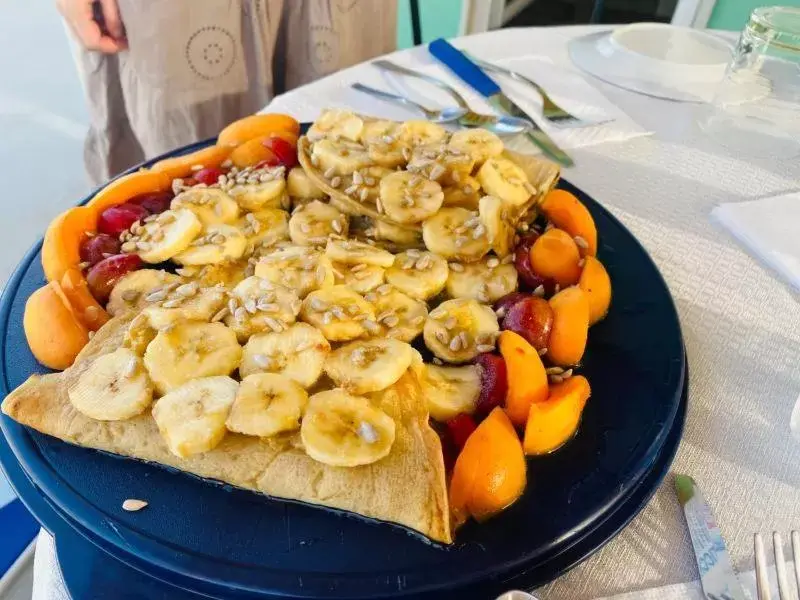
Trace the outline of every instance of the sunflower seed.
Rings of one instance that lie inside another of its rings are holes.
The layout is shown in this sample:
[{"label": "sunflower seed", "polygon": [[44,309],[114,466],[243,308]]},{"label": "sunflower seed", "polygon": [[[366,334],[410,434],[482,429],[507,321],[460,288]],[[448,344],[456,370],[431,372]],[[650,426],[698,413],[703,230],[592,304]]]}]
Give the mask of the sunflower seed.
[{"label": "sunflower seed", "polygon": [[547,348],[540,348],[542,349],[538,349],[537,352],[538,353],[540,357],[546,355],[547,353]]},{"label": "sunflower seed", "polygon": [[425,255],[417,261],[415,266],[417,270],[425,270],[431,267],[433,261],[430,255]]},{"label": "sunflower seed", "polygon": [[552,383],[559,383],[563,382],[564,378],[562,376],[556,375],[552,375],[548,377]]},{"label": "sunflower seed", "polygon": [[585,266],[585,259],[581,259],[578,263],[578,265],[581,269],[582,268]]},{"label": "sunflower seed", "polygon": [[449,265],[450,270],[460,273],[460,272],[464,272],[464,267],[463,265],[459,263],[451,262]]},{"label": "sunflower seed", "polygon": [[362,322],[363,327],[372,333],[378,333],[381,329],[380,325],[371,319],[368,319]]},{"label": "sunflower seed", "polygon": [[148,506],[148,502],[142,500],[136,499],[126,499],[122,505],[123,510],[130,512],[135,512],[140,510]]},{"label": "sunflower seed", "polygon": [[136,247],[138,250],[145,251],[150,250],[152,245],[151,244],[147,242],[139,241],[140,242],[136,242]]},{"label": "sunflower seed", "polygon": [[161,290],[154,292],[152,292],[145,297],[145,300],[149,302],[158,302],[162,301],[166,299],[167,294],[165,290]]},{"label": "sunflower seed", "polygon": [[394,311],[393,309],[389,309],[377,315],[376,320],[380,322],[380,321],[384,321],[387,317],[394,315]]},{"label": "sunflower seed", "polygon": [[546,373],[549,375],[561,375],[566,371],[562,368],[557,366],[553,367],[550,367],[546,369]]},{"label": "sunflower seed", "polygon": [[328,167],[323,174],[326,179],[330,179],[335,175],[336,171],[335,167]]},{"label": "sunflower seed", "polygon": [[556,294],[560,291],[561,287],[560,284],[556,283],[555,285],[554,283],[554,294]]},{"label": "sunflower seed", "polygon": [[331,224],[334,230],[335,231],[340,234],[343,232],[343,228],[341,222],[337,219],[336,219],[331,222]]},{"label": "sunflower seed", "polygon": [[351,195],[358,191],[359,187],[357,184],[353,184],[348,187],[344,190],[344,194]]},{"label": "sunflower seed", "polygon": [[372,292],[368,292],[370,293],[365,294],[364,299],[369,302],[372,303],[376,302],[378,298],[376,293]]},{"label": "sunflower seed", "polygon": [[121,247],[121,251],[124,253],[130,253],[135,251],[136,249],[136,244],[133,242],[124,242]]},{"label": "sunflower seed", "polygon": [[442,330],[438,330],[435,334],[436,339],[443,344],[449,344],[450,342],[450,337],[447,331]]},{"label": "sunflower seed", "polygon": [[330,312],[334,316],[339,320],[343,320],[347,318],[347,316],[343,308],[339,305],[331,307]]},{"label": "sunflower seed", "polygon": [[340,186],[342,182],[341,177],[338,176],[331,178],[330,183],[331,187],[336,188]]},{"label": "sunflower seed", "polygon": [[502,265],[503,264],[511,264],[514,260],[514,255],[512,254],[510,254],[506,256],[501,260]]},{"label": "sunflower seed", "polygon": [[573,369],[570,368],[570,369],[565,370],[561,375],[563,379],[567,379],[573,376]]},{"label": "sunflower seed", "polygon": [[455,247],[460,248],[466,244],[468,240],[464,237],[457,237],[455,241]]},{"label": "sunflower seed", "polygon": [[577,245],[581,248],[586,250],[589,246],[589,245],[585,238],[581,236],[574,236],[574,240],[576,244]]},{"label": "sunflower seed", "polygon": [[536,296],[540,297],[544,297],[545,293],[545,289],[543,285],[540,284],[540,285],[535,288],[532,293]]},{"label": "sunflower seed", "polygon": [[454,316],[449,316],[443,323],[444,327],[449,330],[454,328],[457,324],[457,320]]},{"label": "sunflower seed", "polygon": [[254,354],[252,357],[253,361],[260,367],[267,369],[273,366],[274,360],[268,356],[264,354]]},{"label": "sunflower seed", "polygon": [[472,238],[474,239],[478,239],[484,235],[486,231],[485,226],[482,224],[478,224],[474,229],[472,234]]},{"label": "sunflower seed", "polygon": [[140,297],[140,293],[133,289],[129,289],[122,292],[121,296],[124,301],[129,303],[135,301]]},{"label": "sunflower seed", "polygon": [[462,349],[462,341],[460,336],[456,336],[450,341],[449,346],[448,346],[451,351],[456,352]]},{"label": "sunflower seed", "polygon": [[334,315],[330,312],[325,312],[322,317],[322,320],[323,324],[327,325],[333,322],[334,318]]},{"label": "sunflower seed", "polygon": [[467,334],[464,330],[459,335],[462,341],[462,346],[465,348],[469,347],[470,343],[471,343]]},{"label": "sunflower seed", "polygon": [[315,167],[319,167],[319,158],[316,156],[312,156],[310,160],[313,166]]},{"label": "sunflower seed", "polygon": [[303,352],[315,346],[316,342],[310,340],[306,340],[298,344],[295,350],[297,352]]},{"label": "sunflower seed", "polygon": [[328,304],[319,298],[317,297],[312,297],[309,301],[311,308],[316,311],[324,311],[328,309]]},{"label": "sunflower seed", "polygon": [[536,195],[537,191],[536,189],[530,182],[526,181],[522,183],[527,192],[532,195]]},{"label": "sunflower seed", "polygon": [[280,333],[286,328],[284,324],[281,320],[266,316],[264,320],[267,325],[274,331]]},{"label": "sunflower seed", "polygon": [[196,282],[193,282],[181,285],[174,290],[179,295],[185,297],[190,297],[194,295],[198,292],[199,286]]},{"label": "sunflower seed", "polygon": [[491,269],[493,269],[499,266],[500,262],[498,258],[494,257],[491,257],[487,260],[486,265]]},{"label": "sunflower seed", "polygon": [[252,314],[256,314],[258,311],[256,301],[251,298],[244,301],[244,307],[248,313]]},{"label": "sunflower seed", "polygon": [[376,183],[376,179],[368,176],[364,178],[364,183],[369,186],[374,186]]},{"label": "sunflower seed", "polygon": [[238,307],[239,307],[239,303],[237,298],[230,298],[227,305],[228,308],[230,313],[234,314]]},{"label": "sunflower seed", "polygon": [[233,313],[235,320],[240,323],[244,322],[247,318],[248,312],[245,307],[237,307]]},{"label": "sunflower seed", "polygon": [[383,322],[386,326],[391,328],[396,327],[399,323],[399,318],[395,315],[391,315],[383,320]]},{"label": "sunflower seed", "polygon": [[211,319],[211,322],[216,322],[220,321],[224,318],[230,314],[230,312],[227,307],[223,307],[223,308],[213,315]]}]

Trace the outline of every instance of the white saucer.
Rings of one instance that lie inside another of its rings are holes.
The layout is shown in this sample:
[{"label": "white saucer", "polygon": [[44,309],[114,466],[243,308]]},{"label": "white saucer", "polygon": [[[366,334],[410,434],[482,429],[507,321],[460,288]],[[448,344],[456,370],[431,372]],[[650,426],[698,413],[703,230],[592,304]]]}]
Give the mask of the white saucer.
[{"label": "white saucer", "polygon": [[732,56],[732,47],[727,41],[703,31],[657,23],[640,23],[592,34],[571,40],[568,46],[571,59],[576,66],[599,79],[625,89],[651,96],[682,102],[707,102],[711,100]]}]

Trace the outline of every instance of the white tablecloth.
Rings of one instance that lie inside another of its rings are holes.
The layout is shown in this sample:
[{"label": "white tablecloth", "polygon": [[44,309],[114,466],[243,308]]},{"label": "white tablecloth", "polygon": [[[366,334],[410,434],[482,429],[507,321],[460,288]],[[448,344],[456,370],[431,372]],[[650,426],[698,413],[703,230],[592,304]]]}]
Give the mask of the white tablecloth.
[{"label": "white tablecloth", "polygon": [[[733,156],[704,137],[694,124],[694,106],[644,97],[592,80],[592,84],[651,135],[572,150],[576,165],[563,176],[605,205],[637,236],[659,266],[677,303],[690,363],[690,404],[684,437],[673,470],[693,474],[714,509],[737,568],[752,569],[752,533],[800,529],[800,443],[792,439],[788,423],[800,390],[800,306],[788,287],[745,253],[708,215],[716,204],[750,199],[800,189],[800,164],[760,162]],[[562,578],[538,591],[542,600],[582,600],[693,580],[698,576],[680,509],[669,478],[643,512],[606,547]],[[457,44],[487,59],[539,55],[569,67],[566,45],[570,38],[596,30],[589,27],[502,30],[460,39]],[[277,97],[269,107],[304,116],[330,104],[324,93],[340,78],[352,78],[381,87],[383,82],[373,67],[359,66]],[[406,65],[430,64],[424,50],[416,49],[391,56]],[[37,559],[37,578],[49,576],[48,568]]]}]

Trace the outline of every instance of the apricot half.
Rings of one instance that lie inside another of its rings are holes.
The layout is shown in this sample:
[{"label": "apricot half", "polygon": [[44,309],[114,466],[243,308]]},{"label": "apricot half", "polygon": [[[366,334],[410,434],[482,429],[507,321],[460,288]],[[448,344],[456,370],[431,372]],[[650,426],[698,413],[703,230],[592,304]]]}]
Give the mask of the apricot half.
[{"label": "apricot half", "polygon": [[565,289],[554,295],[549,301],[553,312],[553,322],[549,339],[547,356],[552,363],[561,366],[568,366],[577,364],[581,359],[584,353],[588,337],[589,319],[589,302],[586,294],[578,287],[574,286]]},{"label": "apricot half", "polygon": [[526,464],[521,443],[511,422],[503,410],[497,407],[480,423],[475,431],[470,435],[456,461],[450,485],[450,505],[454,526],[459,526],[471,516],[480,522],[508,507],[520,497],[526,486]]},{"label": "apricot half", "polygon": [[63,370],[71,365],[80,351],[89,341],[88,329],[78,320],[57,281],[52,281],[34,292],[26,302],[23,320],[24,330],[29,347],[38,361],[49,368]]},{"label": "apricot half", "polygon": [[45,234],[42,249],[42,263],[45,276],[48,281],[60,282],[65,272],[69,269],[78,266],[80,259],[79,247],[87,231],[94,231],[97,220],[97,214],[93,209],[85,206],[71,208],[57,216],[49,225]]},{"label": "apricot half", "polygon": [[526,426],[523,444],[524,452],[529,455],[539,455],[551,452],[559,448],[574,435],[578,427],[583,409],[591,393],[589,384],[585,377],[578,375],[551,386],[548,400],[531,406]]},{"label": "apricot half", "polygon": [[499,340],[499,349],[505,361],[507,373],[508,387],[505,404],[505,410],[513,424],[519,427],[524,427],[528,417],[528,412],[532,404],[546,400],[548,393],[548,378],[542,361],[536,349],[532,346],[521,336],[511,331],[502,331]]},{"label": "apricot half", "polygon": [[581,273],[579,248],[571,236],[562,229],[552,228],[542,234],[534,243],[530,251],[530,258],[531,268],[536,275],[545,279],[554,279],[560,286],[565,287],[577,283]]},{"label": "apricot half", "polygon": [[137,196],[148,193],[165,191],[171,189],[172,180],[166,173],[152,170],[141,170],[119,177],[111,182],[94,196],[87,206],[93,209],[97,215],[108,207],[120,204]]},{"label": "apricot half", "polygon": [[263,136],[276,131],[286,131],[299,135],[300,123],[291,116],[278,113],[267,113],[248,116],[233,122],[224,128],[220,133],[217,140],[217,145],[238,145],[255,138]]},{"label": "apricot half", "polygon": [[207,168],[218,168],[229,156],[234,148],[230,146],[223,146],[215,145],[201,149],[189,154],[164,159],[154,164],[151,168],[152,171],[162,173],[168,176],[170,180],[180,178],[189,177],[198,167]]},{"label": "apricot half", "polygon": [[541,211],[554,226],[567,232],[573,239],[578,238],[581,254],[594,256],[597,252],[597,230],[592,216],[584,204],[579,201],[577,197],[565,190],[555,189],[548,193],[540,204]]},{"label": "apricot half", "polygon": [[597,258],[587,255],[578,285],[586,293],[589,304],[589,322],[591,326],[606,316],[610,305],[612,293],[611,280],[603,264]]}]

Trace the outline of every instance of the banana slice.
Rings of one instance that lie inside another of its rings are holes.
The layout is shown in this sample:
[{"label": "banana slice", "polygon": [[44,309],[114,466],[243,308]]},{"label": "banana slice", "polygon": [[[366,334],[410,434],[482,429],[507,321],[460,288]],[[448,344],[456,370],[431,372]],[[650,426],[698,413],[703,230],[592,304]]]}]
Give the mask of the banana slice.
[{"label": "banana slice", "polygon": [[407,171],[399,171],[391,174],[382,179],[380,183],[380,206],[387,216],[394,221],[402,224],[419,223],[437,212],[442,204],[444,196],[440,185],[436,182]]},{"label": "banana slice", "polygon": [[364,127],[364,122],[362,118],[352,112],[347,110],[331,108],[324,110],[308,130],[307,136],[310,140],[315,141],[328,137],[335,138],[344,138],[353,141],[359,141]]},{"label": "banana slice", "polygon": [[157,426],[169,449],[176,457],[185,458],[211,450],[221,442],[226,432],[225,423],[236,397],[239,384],[228,376],[212,376],[192,379],[159,399],[153,407],[152,414]]},{"label": "banana slice", "polygon": [[162,213],[153,221],[140,228],[137,234],[132,237],[122,245],[122,252],[137,252],[144,262],[153,264],[163,262],[172,258],[186,249],[202,230],[202,223],[192,210],[184,209],[178,210],[169,210]]},{"label": "banana slice", "polygon": [[257,248],[268,248],[280,241],[289,240],[289,216],[287,212],[281,209],[268,208],[251,213],[247,213],[237,222],[237,226],[247,239],[247,248],[246,253],[251,253]]},{"label": "banana slice", "polygon": [[367,145],[370,159],[377,164],[390,169],[405,165],[407,161],[403,151],[405,147],[396,140],[398,123],[386,120],[376,120],[366,122],[361,135],[363,143]]},{"label": "banana slice", "polygon": [[325,362],[324,368],[327,375],[340,387],[349,393],[358,394],[380,391],[392,385],[404,374],[411,364],[413,349],[409,344],[395,339],[378,338],[368,340],[351,342],[330,353]]},{"label": "banana slice", "polygon": [[125,420],[140,414],[151,404],[153,397],[153,387],[139,356],[127,348],[119,348],[113,352],[97,357],[80,376],[75,385],[68,389],[68,396],[71,403],[79,412],[93,419],[105,421]]},{"label": "banana slice", "polygon": [[138,313],[130,322],[126,330],[123,338],[122,347],[127,348],[139,356],[143,356],[149,343],[154,339],[158,332],[150,323],[148,316],[143,313]]},{"label": "banana slice", "polygon": [[468,154],[443,144],[429,144],[414,148],[407,166],[407,170],[426,178],[438,182],[442,185],[459,185],[463,179],[469,176],[474,166],[474,159]]},{"label": "banana slice", "polygon": [[227,308],[227,314],[224,318],[225,324],[235,332],[239,342],[244,343],[254,334],[269,331],[282,331],[294,322],[301,307],[301,302],[295,293],[290,289],[257,276],[251,276],[241,282],[231,290]]},{"label": "banana slice", "polygon": [[481,388],[479,367],[472,365],[457,367],[439,366],[420,363],[412,364],[412,368],[417,376],[426,399],[431,418],[440,422],[446,422],[458,415],[463,413],[470,414],[474,413]]},{"label": "banana slice", "polygon": [[143,308],[149,303],[145,298],[154,293],[173,283],[176,288],[181,282],[181,277],[163,270],[151,269],[141,269],[127,274],[117,281],[110,294],[106,309],[112,316],[118,316],[130,310]]},{"label": "banana slice", "polygon": [[318,200],[314,200],[304,206],[297,209],[293,212],[289,221],[289,234],[293,243],[302,246],[321,245],[326,243],[330,235],[339,236],[347,236],[349,229],[349,222],[347,216],[331,205]]},{"label": "banana slice", "polygon": [[304,389],[294,381],[281,375],[269,373],[260,373],[244,377],[239,385],[235,400],[226,421],[227,430],[253,436],[269,437],[280,433],[299,429],[301,418],[308,401],[308,395]]},{"label": "banana slice", "polygon": [[190,321],[208,322],[221,310],[225,303],[225,291],[220,287],[202,288],[198,282],[193,281],[180,285],[170,284],[161,291],[154,292],[145,298],[153,302],[140,313],[146,316],[151,326],[158,330],[164,330],[179,322]]},{"label": "banana slice", "polygon": [[233,287],[245,278],[250,265],[247,260],[241,259],[237,261],[227,261],[219,264],[188,266],[184,266],[176,270],[177,273],[187,280],[197,281],[201,286],[210,287],[219,286],[227,288]]},{"label": "banana slice", "polygon": [[221,323],[208,323],[186,322],[177,324],[168,330],[160,331],[147,347],[144,356],[144,364],[159,393],[165,394],[181,386],[192,379],[217,375],[228,375],[238,367],[242,354],[242,349],[237,340],[234,332]]},{"label": "banana slice", "polygon": [[395,139],[403,146],[411,148],[421,145],[433,144],[444,141],[447,136],[447,131],[439,125],[422,120],[410,120],[399,124],[395,132]]},{"label": "banana slice", "polygon": [[242,257],[247,247],[247,239],[239,229],[233,226],[224,224],[206,225],[201,235],[197,238],[182,252],[171,258],[180,265],[205,265],[237,260]]},{"label": "banana slice", "polygon": [[427,305],[423,302],[409,297],[391,286],[387,285],[376,292],[369,292],[364,298],[373,305],[380,330],[370,333],[377,337],[388,337],[409,343],[422,333],[425,322],[428,316]]},{"label": "banana slice", "polygon": [[462,178],[458,185],[444,186],[443,191],[444,196],[443,203],[444,207],[455,206],[465,208],[469,210],[478,210],[480,197],[480,184],[474,177],[467,175]]},{"label": "banana slice", "polygon": [[331,349],[330,344],[319,330],[305,323],[295,323],[282,332],[265,333],[252,336],[244,347],[243,355],[239,370],[240,375],[244,377],[263,372],[280,374],[296,382],[304,388],[310,388],[316,383],[322,373],[325,360]]},{"label": "banana slice", "polygon": [[423,248],[424,244],[420,231],[413,230],[380,220],[374,220],[372,224],[374,239],[390,242],[398,247],[407,248]]},{"label": "banana slice", "polygon": [[346,286],[339,285],[311,292],[304,300],[300,313],[303,320],[318,328],[328,341],[349,341],[366,334],[369,330],[376,331],[375,315],[372,306],[361,296]]},{"label": "banana slice", "polygon": [[356,171],[368,167],[372,162],[365,147],[357,143],[343,140],[335,141],[328,139],[324,139],[315,143],[312,148],[311,157],[312,164],[319,169],[326,179],[331,180],[332,187],[336,188],[340,185],[334,185],[336,176],[349,175]]},{"label": "banana slice", "polygon": [[275,250],[261,257],[255,267],[255,275],[294,290],[298,297],[303,298],[311,291],[332,286],[335,280],[331,260],[320,251],[309,247],[297,246],[291,246]]},{"label": "banana slice", "polygon": [[426,300],[435,296],[443,290],[448,279],[449,270],[447,262],[439,256],[430,252],[424,252],[417,250],[409,250],[395,256],[394,264],[386,272],[386,281],[402,292],[413,298],[420,300]]},{"label": "banana slice", "polygon": [[522,169],[514,163],[504,157],[496,157],[486,160],[477,173],[477,178],[486,194],[498,197],[502,201],[512,207],[520,207],[526,204],[532,193],[533,189]]},{"label": "banana slice", "polygon": [[171,201],[170,208],[174,210],[187,209],[195,213],[204,225],[220,223],[233,223],[239,215],[239,206],[235,200],[222,190],[214,188],[199,188],[193,187],[179,194]]},{"label": "banana slice", "polygon": [[459,298],[443,302],[430,313],[423,330],[424,341],[429,350],[439,359],[452,363],[462,363],[470,361],[483,351],[482,347],[493,347],[499,328],[497,317],[491,307],[480,304],[474,299]]},{"label": "banana slice", "polygon": [[372,265],[360,264],[352,265],[341,263],[333,263],[333,267],[336,285],[343,285],[360,294],[364,294],[375,289],[384,283],[385,273],[385,269]]},{"label": "banana slice", "polygon": [[488,257],[479,262],[464,264],[454,263],[450,265],[450,271],[446,286],[447,295],[453,298],[472,298],[484,304],[493,303],[502,297],[516,290],[518,286],[518,273],[513,263],[503,263],[496,257]]},{"label": "banana slice", "polygon": [[363,397],[350,395],[342,390],[336,389],[317,393],[310,397],[306,411],[301,424],[300,435],[306,453],[313,459],[324,464],[340,467],[352,467],[374,463],[388,455],[395,440],[395,422],[389,415],[372,405],[370,401]]},{"label": "banana slice", "polygon": [[492,248],[499,257],[503,258],[510,255],[514,250],[514,241],[516,234],[515,227],[511,220],[510,211],[498,197],[486,195],[479,200],[479,213],[480,219],[486,230],[487,236]]},{"label": "banana slice", "polygon": [[449,147],[468,155],[473,159],[475,165],[480,166],[487,160],[499,156],[504,151],[504,145],[501,139],[495,134],[483,128],[472,128],[459,130],[453,133],[448,143]]},{"label": "banana slice", "polygon": [[441,209],[423,223],[423,239],[428,250],[448,259],[462,260],[467,262],[479,260],[489,251],[490,247],[485,227],[481,222],[478,214],[463,208],[455,207]]},{"label": "banana slice", "polygon": [[243,210],[254,212],[265,209],[289,209],[289,198],[286,192],[286,183],[283,177],[283,171],[269,179],[266,175],[263,181],[256,183],[240,184],[233,187],[229,190],[229,194]]},{"label": "banana slice", "polygon": [[333,262],[355,265],[360,264],[371,265],[386,268],[390,267],[394,262],[394,257],[390,252],[369,244],[353,240],[329,240],[326,246],[325,255]]},{"label": "banana slice", "polygon": [[314,184],[308,176],[303,168],[298,166],[290,170],[286,180],[286,189],[289,196],[293,199],[323,199],[327,196],[321,189]]},{"label": "banana slice", "polygon": [[[380,183],[382,179],[395,172],[385,167],[377,165],[373,165],[353,172],[350,176],[344,177],[341,187],[343,193],[355,200],[372,208],[376,208],[380,192]],[[331,203],[336,203],[339,195],[334,195],[331,199]]]}]

